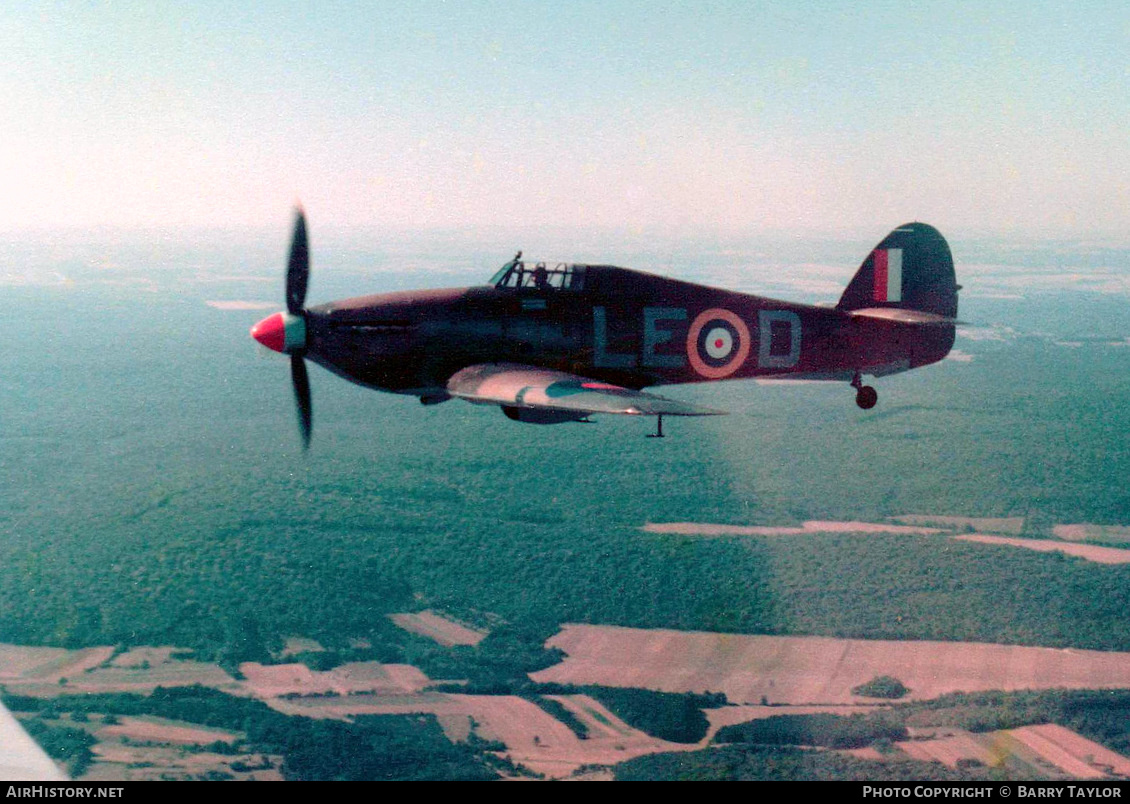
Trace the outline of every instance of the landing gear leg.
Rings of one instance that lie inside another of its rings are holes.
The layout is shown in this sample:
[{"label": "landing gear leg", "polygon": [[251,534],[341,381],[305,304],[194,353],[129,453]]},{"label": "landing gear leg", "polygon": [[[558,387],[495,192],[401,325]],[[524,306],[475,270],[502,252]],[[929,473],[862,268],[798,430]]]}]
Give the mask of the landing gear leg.
[{"label": "landing gear leg", "polygon": [[860,372],[856,371],[851,381],[851,386],[856,389],[856,404],[862,409],[867,410],[872,408],[876,405],[878,397],[877,391],[873,387],[869,386],[863,385]]},{"label": "landing gear leg", "polygon": [[653,434],[650,434],[646,437],[653,438],[664,438],[662,423],[663,419],[662,415],[657,415],[657,432]]}]

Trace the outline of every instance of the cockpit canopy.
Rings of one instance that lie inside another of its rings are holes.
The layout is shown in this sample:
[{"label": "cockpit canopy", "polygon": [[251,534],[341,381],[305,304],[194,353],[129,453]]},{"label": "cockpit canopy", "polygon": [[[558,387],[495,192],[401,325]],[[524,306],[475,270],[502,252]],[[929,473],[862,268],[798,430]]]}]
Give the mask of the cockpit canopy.
[{"label": "cockpit canopy", "polygon": [[545,262],[529,263],[517,258],[504,265],[491,279],[490,284],[499,289],[523,289],[553,291],[566,291],[577,292],[583,290],[586,265],[559,263],[549,268]]}]

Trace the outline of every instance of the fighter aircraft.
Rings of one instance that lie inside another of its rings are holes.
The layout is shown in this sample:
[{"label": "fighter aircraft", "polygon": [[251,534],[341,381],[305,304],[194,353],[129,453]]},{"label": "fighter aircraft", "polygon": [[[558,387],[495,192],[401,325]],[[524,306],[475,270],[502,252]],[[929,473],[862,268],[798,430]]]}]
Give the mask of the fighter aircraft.
[{"label": "fighter aircraft", "polygon": [[880,377],[935,363],[946,356],[954,343],[958,292],[950,249],[938,230],[918,221],[895,228],[869,253],[835,307],[814,306],[728,291],[614,266],[523,261],[521,251],[482,286],[369,295],[305,308],[309,271],[309,252],[305,213],[297,209],[286,279],[286,310],[263,319],[250,330],[254,340],[289,356],[303,446],[309,446],[313,412],[306,359],[351,382],[381,391],[417,396],[425,406],[457,398],[500,408],[510,420],[538,424],[586,421],[594,413],[657,416],[657,436],[662,437],[663,416],[703,416],[724,413],[642,391],[650,386],[751,378],[787,378],[849,382],[859,408],[874,408],[879,395],[862,381],[865,375]]}]

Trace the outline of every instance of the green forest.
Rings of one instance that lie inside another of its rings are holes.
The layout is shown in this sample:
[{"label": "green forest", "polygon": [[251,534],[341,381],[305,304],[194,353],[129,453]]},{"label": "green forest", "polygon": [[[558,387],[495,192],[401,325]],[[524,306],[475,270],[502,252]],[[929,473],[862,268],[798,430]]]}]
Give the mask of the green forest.
[{"label": "green forest", "polygon": [[[58,315],[86,313],[128,342],[142,330],[154,338],[152,360],[87,344],[53,356],[49,373],[35,351],[9,353],[10,371],[39,380],[0,390],[7,431],[23,435],[1,455],[0,641],[63,646],[173,644],[228,663],[269,657],[289,634],[312,637],[337,650],[363,637],[395,654],[404,640],[386,628],[386,613],[434,607],[485,625],[501,622],[547,634],[563,621],[776,634],[816,634],[875,638],[964,640],[1130,650],[1130,568],[947,539],[874,534],[705,539],[644,533],[646,522],[687,521],[791,526],[812,518],[876,521],[904,513],[1027,517],[1026,537],[1045,538],[1055,522],[1130,523],[1130,490],[1117,479],[1130,475],[1130,350],[1095,344],[1067,350],[1041,337],[963,343],[976,358],[884,379],[879,408],[861,413],[838,383],[767,387],[742,381],[674,389],[689,400],[733,411],[729,417],[671,423],[666,440],[647,439],[641,422],[608,417],[593,426],[523,427],[488,409],[457,403],[424,408],[412,399],[376,394],[316,374],[319,423],[315,446],[303,456],[294,435],[285,373],[269,359],[239,357],[237,334],[218,327],[225,314],[184,301],[162,308],[172,323],[150,333],[119,299],[88,310],[89,299],[70,298]],[[161,370],[171,354],[231,350],[233,366],[182,359],[175,373]],[[245,407],[264,387],[278,389],[277,407]],[[1073,312],[1056,308],[1052,328]]]},{"label": "green forest", "polygon": [[[371,393],[312,369],[316,417],[314,445],[303,455],[296,435],[286,365],[254,353],[241,314],[206,307],[202,298],[254,296],[260,284],[195,286],[186,278],[174,293],[8,288],[11,344],[0,357],[0,404],[0,642],[64,647],[174,645],[235,672],[240,661],[276,661],[287,636],[313,637],[329,650],[299,657],[318,669],[363,659],[417,664],[434,680],[468,680],[471,689],[541,696],[524,675],[561,659],[543,644],[566,622],[746,633],[970,641],[1130,651],[1130,567],[925,535],[860,534],[712,538],[660,535],[640,530],[648,522],[689,521],[790,526],[811,518],[882,522],[900,514],[1026,517],[1025,538],[1047,539],[1056,523],[1130,524],[1130,350],[1117,345],[1130,334],[1130,314],[1119,300],[1093,294],[1031,294],[1024,302],[983,300],[969,312],[990,334],[958,341],[966,359],[876,381],[881,401],[873,412],[858,411],[845,384],[769,385],[741,382],[664,389],[670,396],[732,412],[729,416],[667,423],[665,439],[648,439],[649,424],[627,417],[551,427],[520,426],[491,409],[456,402],[424,408],[415,399]],[[445,648],[393,626],[386,614],[434,608],[492,631],[478,648]],[[397,725],[341,735],[373,746],[435,737],[433,725]],[[684,702],[651,707],[672,717],[672,733],[696,734],[703,706]],[[472,776],[486,772],[474,751],[445,759]],[[775,745],[774,763],[796,765],[796,746]],[[608,692],[605,704],[631,714],[643,693],[624,703]],[[711,756],[738,757],[732,743]]]},{"label": "green forest", "polygon": [[243,751],[283,755],[282,774],[289,780],[489,780],[497,777],[498,759],[487,751],[496,747],[473,741],[455,744],[447,739],[432,715],[358,716],[351,723],[281,715],[260,701],[237,697],[203,687],[157,688],[151,695],[113,694],[69,695],[50,700],[4,694],[2,701],[11,711],[36,713],[38,718],[23,721],[31,734],[42,740],[47,752],[70,762],[71,773],[79,774],[89,760],[89,746],[93,739],[86,732],[50,724],[61,713],[125,715],[151,715],[242,732],[247,735],[236,747]]},{"label": "green forest", "polygon": [[[302,562],[304,553],[323,554],[326,545],[299,537],[280,547],[278,532],[253,529],[214,548],[183,546],[139,554],[128,574],[93,572],[91,561],[44,561],[42,551],[16,550],[0,565],[0,641],[65,646],[170,644],[195,649],[199,658],[234,662],[269,660],[287,634],[318,638],[340,658],[402,660],[430,649],[387,622],[386,614],[430,606],[470,620],[489,615],[514,625],[499,637],[534,634],[544,641],[564,622],[773,634],[813,634],[863,638],[959,640],[1130,651],[1130,566],[1108,566],[1052,554],[953,541],[943,536],[912,537],[884,534],[847,534],[719,539],[644,534],[633,528],[581,523],[538,530],[537,538],[499,538],[494,528],[463,529],[459,539],[472,547],[457,562],[431,558],[451,536],[441,525],[397,537],[397,558],[375,556],[327,565],[324,558]],[[367,638],[375,647],[365,654],[348,647],[356,638]],[[516,637],[510,647],[518,652],[541,649]],[[371,546],[379,537],[362,531],[357,537]]]},{"label": "green forest", "polygon": [[[670,780],[940,780],[1031,779],[1035,769],[1007,756],[1000,766],[989,768],[976,761],[959,761],[956,771],[938,763],[908,760],[892,753],[892,741],[907,738],[907,727],[953,726],[979,733],[1036,724],[1057,723],[1124,754],[1130,749],[1130,690],[1054,691],[946,695],[932,701],[900,704],[876,714],[841,716],[826,714],[777,716],[720,729],[711,748],[694,752],[642,756],[614,767],[617,780],[665,779]],[[880,762],[829,752],[820,748],[859,748],[869,746],[886,755]]]}]

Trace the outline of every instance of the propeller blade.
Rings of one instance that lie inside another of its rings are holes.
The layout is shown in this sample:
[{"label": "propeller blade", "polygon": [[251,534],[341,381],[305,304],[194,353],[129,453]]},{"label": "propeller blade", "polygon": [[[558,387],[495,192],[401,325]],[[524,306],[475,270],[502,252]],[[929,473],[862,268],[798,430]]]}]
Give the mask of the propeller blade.
[{"label": "propeller blade", "polygon": [[291,354],[291,373],[298,413],[299,425],[302,437],[304,450],[309,448],[312,429],[312,407],[310,385],[304,358],[298,354]]},{"label": "propeller blade", "polygon": [[307,234],[304,212],[300,206],[297,211],[286,277],[286,299],[287,311],[294,316],[302,312],[306,296],[309,272],[309,256]]}]

